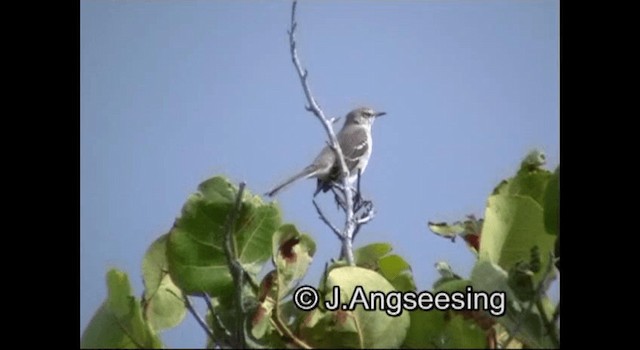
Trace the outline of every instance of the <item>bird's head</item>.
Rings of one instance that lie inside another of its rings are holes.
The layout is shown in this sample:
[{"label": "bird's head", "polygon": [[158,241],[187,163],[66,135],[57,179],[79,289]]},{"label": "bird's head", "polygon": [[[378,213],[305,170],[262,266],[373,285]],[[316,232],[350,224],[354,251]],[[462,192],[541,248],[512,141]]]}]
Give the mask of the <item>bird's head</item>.
[{"label": "bird's head", "polygon": [[356,124],[369,125],[373,124],[374,120],[378,117],[386,114],[386,112],[377,112],[371,108],[365,107],[361,107],[351,111],[347,114],[345,123],[350,124]]}]

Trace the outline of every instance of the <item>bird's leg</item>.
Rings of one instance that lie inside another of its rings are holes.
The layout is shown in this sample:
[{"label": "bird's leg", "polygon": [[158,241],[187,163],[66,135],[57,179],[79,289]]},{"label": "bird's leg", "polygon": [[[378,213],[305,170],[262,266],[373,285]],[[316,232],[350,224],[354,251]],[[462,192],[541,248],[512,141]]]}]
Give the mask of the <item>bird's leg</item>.
[{"label": "bird's leg", "polygon": [[361,198],[360,198],[358,202],[354,204],[354,213],[355,213],[359,212],[362,208],[366,208],[366,210],[369,210],[370,207],[372,207],[372,201]]},{"label": "bird's leg", "polygon": [[312,198],[315,200],[315,198],[319,192],[323,189],[322,183],[320,179],[318,179],[317,182],[317,186]]},{"label": "bird's leg", "polygon": [[[358,169],[357,178],[357,186],[353,199],[354,205],[354,209],[360,207],[361,202],[362,198],[360,190],[361,174],[361,169]],[[357,211],[357,210],[358,209],[354,210]]]},{"label": "bird's leg", "polygon": [[357,212],[364,207],[364,208],[368,208],[365,210],[370,210],[370,208],[374,204],[369,200],[364,199],[361,192],[361,179],[362,173],[360,169],[358,171],[356,188],[354,188],[354,212]]}]

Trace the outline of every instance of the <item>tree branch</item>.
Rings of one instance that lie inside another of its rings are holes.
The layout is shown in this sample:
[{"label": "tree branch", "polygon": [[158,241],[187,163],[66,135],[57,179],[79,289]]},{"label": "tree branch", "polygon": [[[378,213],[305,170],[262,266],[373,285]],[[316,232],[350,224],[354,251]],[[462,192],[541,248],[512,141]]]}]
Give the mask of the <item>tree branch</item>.
[{"label": "tree branch", "polygon": [[297,72],[308,103],[306,109],[314,114],[322,124],[330,140],[330,145],[336,154],[340,165],[342,183],[344,187],[346,210],[345,226],[341,234],[342,248],[343,254],[346,254],[346,258],[349,265],[354,265],[354,260],[352,246],[353,233],[355,229],[353,201],[351,189],[348,183],[349,171],[345,161],[343,153],[333,130],[332,123],[335,120],[328,120],[314,98],[307,81],[308,71],[303,69],[297,54],[295,35],[295,30],[297,26],[295,19],[297,1],[294,0],[292,4],[290,29],[288,30],[291,58]]}]

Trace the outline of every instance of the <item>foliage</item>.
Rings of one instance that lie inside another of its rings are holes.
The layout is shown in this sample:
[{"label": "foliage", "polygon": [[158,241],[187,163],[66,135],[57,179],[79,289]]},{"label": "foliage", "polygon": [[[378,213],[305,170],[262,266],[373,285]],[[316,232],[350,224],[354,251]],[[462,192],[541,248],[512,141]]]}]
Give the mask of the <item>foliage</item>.
[{"label": "foliage", "polygon": [[[556,275],[554,249],[559,232],[558,228],[559,168],[553,173],[542,168],[544,156],[533,152],[524,159],[516,175],[500,183],[488,198],[484,218],[478,219],[472,216],[453,224],[429,222],[429,227],[434,233],[452,240],[460,235],[478,260],[467,279],[454,273],[445,261],[435,264],[442,276],[434,285],[431,293],[459,293],[467,290],[506,293],[505,315],[495,316],[482,310],[405,310],[394,315],[378,306],[378,310],[365,310],[365,304],[358,304],[351,310],[330,308],[336,296],[345,305],[359,293],[382,292],[388,295],[398,292],[418,293],[409,262],[393,252],[390,243],[374,243],[354,250],[355,266],[349,266],[342,260],[327,262],[325,272],[317,286],[318,306],[307,311],[294,307],[293,298],[312,261],[317,248],[313,238],[289,223],[282,223],[280,209],[219,176],[206,180],[187,199],[171,230],[151,244],[142,262],[142,273],[145,289],[141,299],[133,297],[127,274],[111,269],[107,274],[108,297],[96,313],[80,339],[82,348],[161,348],[160,333],[181,323],[188,311],[199,317],[188,300],[194,297],[204,298],[209,306],[203,324],[210,336],[202,342],[209,347],[231,347],[362,348],[366,347],[409,348],[553,347],[559,346],[555,310],[545,292]],[[262,269],[269,270],[260,281],[257,276]],[[339,294],[333,295],[335,286],[340,287]]]}]

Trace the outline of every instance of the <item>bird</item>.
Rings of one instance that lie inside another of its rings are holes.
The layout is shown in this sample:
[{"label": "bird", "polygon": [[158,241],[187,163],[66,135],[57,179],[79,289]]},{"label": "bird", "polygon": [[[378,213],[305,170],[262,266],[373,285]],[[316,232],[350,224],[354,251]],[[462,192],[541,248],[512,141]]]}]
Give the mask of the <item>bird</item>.
[{"label": "bird", "polygon": [[[364,173],[372,153],[372,134],[371,129],[375,119],[388,113],[384,112],[378,112],[368,107],[360,107],[351,111],[346,115],[344,125],[336,135],[337,140],[342,151],[346,165],[349,171],[348,183],[352,184],[357,177]],[[341,179],[341,168],[339,159],[334,151],[330,146],[326,145],[312,162],[302,170],[271,189],[264,194],[271,198],[297,180],[304,178],[317,178],[317,185],[314,197],[321,191],[325,192],[331,189],[333,183]]]}]

